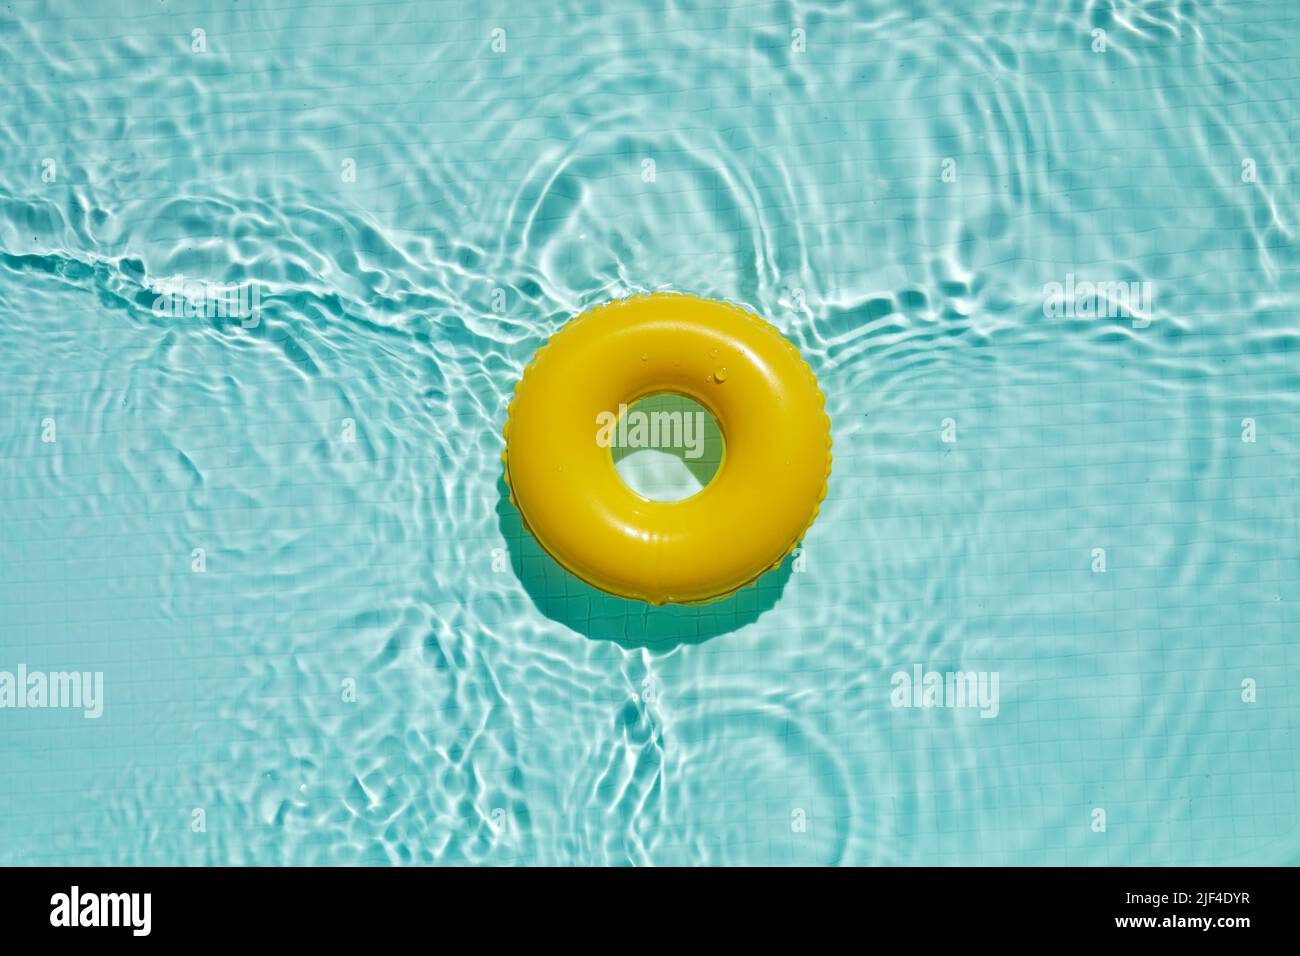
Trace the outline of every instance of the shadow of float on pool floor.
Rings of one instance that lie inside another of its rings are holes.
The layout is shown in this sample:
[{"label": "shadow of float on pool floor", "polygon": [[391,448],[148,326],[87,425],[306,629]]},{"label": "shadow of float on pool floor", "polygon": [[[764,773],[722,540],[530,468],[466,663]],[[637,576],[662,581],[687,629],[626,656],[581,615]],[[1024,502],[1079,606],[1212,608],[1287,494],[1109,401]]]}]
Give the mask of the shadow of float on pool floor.
[{"label": "shadow of float on pool floor", "polygon": [[627,649],[648,648],[664,651],[683,644],[696,644],[751,624],[778,602],[791,575],[791,558],[763,576],[753,585],[723,600],[705,605],[656,607],[642,602],[620,598],[593,588],[555,562],[524,527],[520,513],[509,500],[509,491],[503,476],[498,481],[497,511],[500,530],[508,546],[512,570],[540,613],[593,640],[609,640]]}]

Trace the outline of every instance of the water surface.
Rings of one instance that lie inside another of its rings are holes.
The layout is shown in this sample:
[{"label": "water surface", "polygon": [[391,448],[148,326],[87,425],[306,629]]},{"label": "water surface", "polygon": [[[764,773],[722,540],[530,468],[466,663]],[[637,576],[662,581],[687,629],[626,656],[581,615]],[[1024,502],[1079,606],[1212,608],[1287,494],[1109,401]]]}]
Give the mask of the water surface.
[{"label": "water surface", "polygon": [[[517,3],[163,4],[13,0],[0,19],[0,668],[103,673],[103,716],[72,709],[0,709],[0,864],[1201,864],[1298,862],[1300,572],[1300,272],[1296,245],[1300,11],[1292,2],[978,3],[703,3],[523,6]],[[501,431],[512,388],[535,350],[572,315],[609,299],[659,289],[735,301],[768,318],[801,348],[826,393],[836,457],[827,500],[799,555],[734,599],[705,607],[653,609],[600,594],[559,570],[524,532],[501,482]],[[894,674],[997,674],[998,708],[899,707]],[[154,306],[174,279],[256,295],[256,316],[176,314]],[[1107,291],[1053,304],[1051,284],[1107,283]]]}]

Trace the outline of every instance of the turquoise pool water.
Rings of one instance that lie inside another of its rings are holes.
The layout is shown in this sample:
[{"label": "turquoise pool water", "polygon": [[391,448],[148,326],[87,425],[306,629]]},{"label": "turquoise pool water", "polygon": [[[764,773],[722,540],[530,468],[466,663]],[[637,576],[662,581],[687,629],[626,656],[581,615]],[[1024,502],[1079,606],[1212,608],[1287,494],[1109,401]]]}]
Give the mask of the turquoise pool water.
[{"label": "turquoise pool water", "polygon": [[[373,864],[1256,864],[1300,862],[1300,511],[1299,6],[1280,2],[985,3],[722,3],[555,5],[369,2],[361,5],[13,2],[0,13],[0,697],[0,863]],[[573,314],[611,298],[661,288],[735,301],[767,317],[798,345],[820,379],[833,425],[835,464],[824,509],[798,556],[734,599],[701,608],[653,609],[593,592],[543,556],[503,494],[501,430],[511,389],[534,351]]]}]

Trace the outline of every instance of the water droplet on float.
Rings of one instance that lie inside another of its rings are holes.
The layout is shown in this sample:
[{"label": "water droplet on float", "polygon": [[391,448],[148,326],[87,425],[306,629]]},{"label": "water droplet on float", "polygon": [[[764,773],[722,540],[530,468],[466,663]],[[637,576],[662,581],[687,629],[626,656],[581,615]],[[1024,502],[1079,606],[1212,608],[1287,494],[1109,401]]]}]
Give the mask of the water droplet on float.
[{"label": "water droplet on float", "polygon": [[642,362],[647,362],[649,357],[648,354],[644,354],[640,357]]},{"label": "water droplet on float", "polygon": [[716,359],[719,355],[719,351],[716,347],[710,350],[710,356]]},{"label": "water droplet on float", "polygon": [[728,372],[727,368],[723,367],[716,370],[714,374],[714,380],[720,384],[726,381],[728,376]]}]

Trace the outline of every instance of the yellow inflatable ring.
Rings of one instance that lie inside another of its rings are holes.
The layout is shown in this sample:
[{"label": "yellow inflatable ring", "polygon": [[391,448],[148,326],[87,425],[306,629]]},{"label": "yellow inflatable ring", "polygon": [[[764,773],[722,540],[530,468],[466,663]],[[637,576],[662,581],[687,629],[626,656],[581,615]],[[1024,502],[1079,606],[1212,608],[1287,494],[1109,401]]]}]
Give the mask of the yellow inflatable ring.
[{"label": "yellow inflatable ring", "polygon": [[[542,548],[568,570],[602,591],[655,604],[705,602],[729,595],[780,564],[812,524],[824,499],[830,470],[830,425],[816,378],[795,347],[770,324],[737,306],[680,294],[652,294],[606,304],[574,318],[540,349],[517,385],[505,428],[505,472],[511,499]],[[610,448],[597,441],[599,423],[641,399],[658,393],[679,393],[703,405],[717,420],[725,447],[719,472],[697,495],[678,502],[653,502],[631,491],[615,470]]]}]

